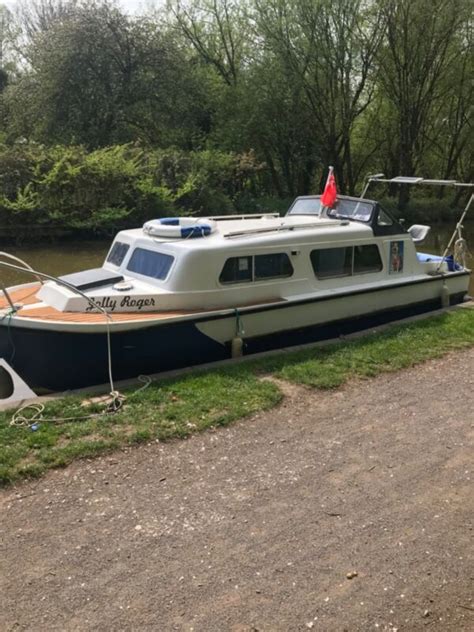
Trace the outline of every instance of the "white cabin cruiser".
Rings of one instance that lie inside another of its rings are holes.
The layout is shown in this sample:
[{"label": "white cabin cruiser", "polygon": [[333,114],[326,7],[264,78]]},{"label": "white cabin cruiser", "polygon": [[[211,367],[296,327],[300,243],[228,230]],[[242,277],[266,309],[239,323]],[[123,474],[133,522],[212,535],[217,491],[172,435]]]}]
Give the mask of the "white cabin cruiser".
[{"label": "white cabin cruiser", "polygon": [[[38,273],[38,280],[4,290],[0,328],[0,354],[33,389],[62,390],[107,381],[108,335],[114,378],[126,378],[230,357],[235,340],[242,342],[244,353],[331,337],[404,316],[463,301],[467,293],[470,273],[465,264],[447,257],[418,254],[415,245],[425,237],[429,227],[415,226],[407,230],[375,201],[339,195],[333,209],[321,208],[320,196],[298,197],[284,218],[276,214],[228,216],[209,218],[172,218],[149,221],[140,229],[122,231],[117,235],[102,267],[56,278]],[[24,269],[12,264],[3,264],[11,268]]]}]

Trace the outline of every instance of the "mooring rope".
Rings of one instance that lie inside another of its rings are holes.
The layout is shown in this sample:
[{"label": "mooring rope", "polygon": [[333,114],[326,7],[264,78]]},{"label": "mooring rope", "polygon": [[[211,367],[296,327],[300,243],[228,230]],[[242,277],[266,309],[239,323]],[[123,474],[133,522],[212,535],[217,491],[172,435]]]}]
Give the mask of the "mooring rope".
[{"label": "mooring rope", "polygon": [[111,401],[105,402],[105,407],[101,412],[65,417],[45,417],[43,414],[45,410],[45,404],[41,403],[34,403],[26,404],[17,409],[13,414],[10,420],[10,426],[23,427],[28,427],[36,431],[42,423],[66,423],[94,419],[116,413],[122,409],[127,401],[129,401],[152,384],[153,380],[149,375],[139,375],[137,380],[143,384],[127,397],[116,390]]},{"label": "mooring rope", "polygon": [[113,397],[116,397],[117,393],[114,386],[112,371],[111,337],[110,332],[110,328],[111,316],[107,311],[89,296],[73,285],[52,275],[46,274],[35,270],[28,266],[27,268],[0,261],[0,266],[6,267],[17,271],[31,274],[39,278],[47,279],[65,287],[70,290],[78,294],[89,302],[88,303],[104,315],[105,319],[107,340],[107,351],[108,373],[110,388],[110,392]]},{"label": "mooring rope", "polygon": [[[31,274],[40,279],[45,279],[53,281],[75,292],[84,298],[95,308],[104,315],[105,319],[107,343],[107,366],[111,400],[107,402],[103,411],[97,413],[68,417],[52,417],[46,418],[42,415],[46,407],[41,403],[36,404],[32,403],[22,406],[11,416],[10,426],[26,426],[36,429],[40,422],[62,423],[97,418],[102,416],[116,413],[122,409],[127,398],[116,389],[114,384],[112,364],[112,350],[110,325],[111,319],[110,314],[90,297],[74,286],[56,277],[35,270],[24,262],[20,260],[26,267],[22,267],[0,261],[0,266]],[[130,395],[129,399],[145,389],[152,383],[152,379],[145,375],[138,375],[138,381],[144,384]],[[15,313],[13,309],[1,317],[0,321],[8,317],[9,332],[11,320]],[[13,359],[15,350],[13,339],[11,338]],[[31,411],[30,415],[24,413]]]},{"label": "mooring rope", "polygon": [[463,268],[467,268],[467,261],[471,259],[472,256],[469,249],[467,242],[464,238],[460,237],[456,241],[454,245],[454,257],[455,261],[462,263]]}]

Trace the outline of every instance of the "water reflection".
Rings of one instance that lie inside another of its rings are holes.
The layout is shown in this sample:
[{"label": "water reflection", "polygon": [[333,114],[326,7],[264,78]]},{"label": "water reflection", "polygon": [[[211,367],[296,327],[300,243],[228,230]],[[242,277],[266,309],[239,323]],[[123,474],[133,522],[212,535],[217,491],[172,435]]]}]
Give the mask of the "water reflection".
[{"label": "water reflection", "polygon": [[[90,241],[72,242],[68,241],[63,243],[42,244],[41,246],[23,245],[19,247],[6,247],[2,249],[24,260],[31,266],[39,271],[56,276],[101,266],[110,246],[110,242],[100,241]],[[27,275],[0,268],[0,277],[7,287],[18,283],[27,282],[31,280]]]}]

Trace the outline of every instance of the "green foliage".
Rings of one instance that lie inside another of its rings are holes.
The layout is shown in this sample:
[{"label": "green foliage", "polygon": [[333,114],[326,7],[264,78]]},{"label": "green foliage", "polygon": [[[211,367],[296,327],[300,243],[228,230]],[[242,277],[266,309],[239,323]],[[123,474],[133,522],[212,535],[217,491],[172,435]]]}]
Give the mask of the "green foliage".
[{"label": "green foliage", "polygon": [[38,225],[99,233],[109,233],[124,227],[141,225],[147,219],[168,215],[225,214],[236,210],[235,204],[245,193],[250,197],[257,188],[256,182],[262,167],[252,154],[239,155],[212,150],[188,152],[181,150],[146,150],[136,145],[118,145],[89,152],[82,146],[60,146],[46,147],[35,144],[17,144],[11,148],[4,146],[0,151],[0,224],[4,227],[21,227],[27,236],[33,226]]},{"label": "green foliage", "polygon": [[[132,144],[112,146],[90,151],[81,146],[45,146],[33,143],[18,143],[13,146],[0,146],[0,226],[16,232],[17,237],[25,240],[36,234],[35,228],[42,227],[42,233],[61,229],[89,234],[110,235],[122,228],[139,226],[148,219],[172,215],[217,215],[241,212],[286,212],[293,199],[261,195],[264,188],[265,168],[253,152],[237,154],[218,150],[187,151],[180,149],[151,150]],[[433,222],[458,217],[459,211],[451,197],[423,199],[414,197],[403,214],[407,221]],[[382,204],[399,215],[395,198],[386,198]]]},{"label": "green foliage", "polygon": [[446,198],[439,198],[433,197],[429,198],[411,197],[409,203],[403,211],[399,211],[397,198],[386,198],[381,200],[382,206],[393,213],[397,217],[407,218],[407,221],[432,224],[445,221],[450,222],[457,221],[462,212],[462,207],[455,204],[451,196]]},{"label": "green foliage", "polygon": [[50,148],[17,145],[0,153],[0,159],[3,163],[0,178],[5,181],[0,198],[0,221],[4,226],[17,225],[27,228],[39,224],[92,231],[104,229],[115,230],[126,224],[127,217],[133,212],[136,221],[167,211],[169,207],[166,192],[143,186],[142,179],[146,176],[140,163],[140,152],[127,146],[106,148],[89,153],[82,147],[65,147],[57,146]]},{"label": "green foliage", "polygon": [[[165,212],[206,214],[260,210],[260,198],[285,198],[317,192],[324,186],[328,165],[333,164],[340,193],[357,194],[367,173],[384,172],[387,176],[412,175],[469,181],[474,175],[472,144],[472,4],[466,0],[332,0],[183,0],[167,3],[167,9],[138,16],[127,15],[114,0],[31,0],[4,20],[0,35],[0,139],[9,147],[0,154],[1,215],[66,225],[88,231],[119,227]],[[389,191],[391,197],[400,194],[399,205],[407,215],[407,187]],[[459,189],[454,203],[459,204],[462,193]]]},{"label": "green foliage", "polygon": [[245,194],[254,195],[258,188],[257,181],[263,165],[257,161],[253,153],[240,154],[228,153],[217,150],[210,150],[187,152],[180,150],[169,150],[162,152],[155,152],[153,168],[156,178],[171,190],[174,203],[180,214],[204,214],[208,215],[225,214],[234,212],[241,196]]}]

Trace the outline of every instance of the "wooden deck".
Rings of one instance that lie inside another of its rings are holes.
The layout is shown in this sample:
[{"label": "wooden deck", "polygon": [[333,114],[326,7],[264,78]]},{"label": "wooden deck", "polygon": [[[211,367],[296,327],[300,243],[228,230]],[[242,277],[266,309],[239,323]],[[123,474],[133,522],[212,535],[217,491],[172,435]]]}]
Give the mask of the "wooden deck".
[{"label": "wooden deck", "polygon": [[[31,306],[38,303],[38,307],[25,310],[21,308],[16,312],[16,317],[37,319],[47,321],[85,323],[99,323],[105,321],[105,314],[98,312],[92,312],[88,313],[80,312],[62,312],[50,306],[40,305],[40,300],[35,296],[42,285],[39,284],[33,287],[21,288],[9,293],[11,299],[15,305],[19,304]],[[177,317],[201,312],[204,310],[191,310],[193,311],[159,312],[141,312],[109,313],[109,320],[112,322],[121,322],[137,320],[158,320]],[[0,309],[8,308],[9,304],[5,296],[0,291]]]},{"label": "wooden deck", "polygon": [[[105,322],[106,318],[104,313],[94,312],[85,313],[83,312],[61,312],[49,306],[43,306],[37,308],[25,310],[21,310],[16,314],[20,317],[38,319],[46,321],[85,323],[96,323]],[[202,310],[194,311],[164,312],[138,312],[116,313],[109,313],[109,320],[112,322],[120,322],[138,320],[158,320],[177,317],[201,312]]]},{"label": "wooden deck", "polygon": [[[38,303],[39,299],[36,297],[36,293],[38,292],[42,285],[38,283],[36,285],[24,288],[20,288],[12,292],[9,292],[10,297],[15,304],[19,303],[25,305],[31,304]],[[0,291],[0,309],[7,308],[10,306],[7,300],[2,291]]]},{"label": "wooden deck", "polygon": [[[10,297],[15,305],[20,304],[26,306],[39,305],[24,310],[20,308],[14,316],[22,318],[29,318],[52,322],[65,322],[83,324],[105,322],[105,314],[98,312],[62,312],[52,307],[43,305],[36,295],[42,285],[38,284],[27,288],[21,288],[9,293]],[[196,309],[192,310],[173,311],[109,313],[109,322],[146,321],[153,321],[181,317],[194,314],[198,314],[213,310]],[[9,303],[0,290],[0,309],[9,308]],[[249,307],[253,305],[262,304],[253,302],[235,306],[237,308]],[[262,302],[265,304],[279,302],[286,299],[274,299]],[[219,311],[221,307],[214,310]]]}]

